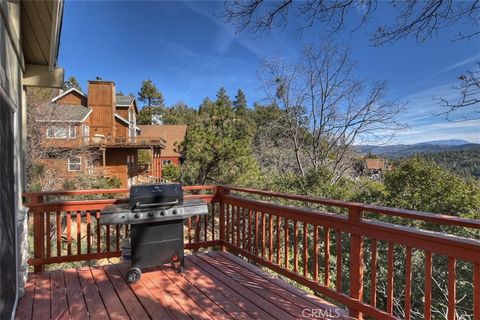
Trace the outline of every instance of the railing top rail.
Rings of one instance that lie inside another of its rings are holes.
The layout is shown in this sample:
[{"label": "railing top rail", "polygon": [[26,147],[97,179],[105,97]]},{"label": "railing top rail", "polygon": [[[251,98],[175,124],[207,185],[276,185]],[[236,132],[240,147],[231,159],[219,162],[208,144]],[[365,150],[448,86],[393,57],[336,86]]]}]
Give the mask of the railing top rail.
[{"label": "railing top rail", "polygon": [[[53,196],[76,195],[103,194],[127,194],[131,191],[126,188],[121,189],[100,189],[78,190],[62,190],[54,191],[32,192],[27,192],[23,193],[23,197],[30,197]],[[185,191],[202,190],[211,190],[213,191],[217,189],[217,186],[213,185],[202,185],[198,186],[184,186],[181,188]]]},{"label": "railing top rail", "polygon": [[231,186],[222,186],[223,189],[227,190],[278,198],[290,200],[300,201],[348,209],[359,209],[365,212],[374,213],[416,220],[426,221],[444,225],[457,226],[476,229],[480,229],[480,220],[471,219],[442,214],[423,212],[380,206],[364,204],[360,203],[329,199],[325,199],[309,196],[288,194],[254,189],[233,187]]}]

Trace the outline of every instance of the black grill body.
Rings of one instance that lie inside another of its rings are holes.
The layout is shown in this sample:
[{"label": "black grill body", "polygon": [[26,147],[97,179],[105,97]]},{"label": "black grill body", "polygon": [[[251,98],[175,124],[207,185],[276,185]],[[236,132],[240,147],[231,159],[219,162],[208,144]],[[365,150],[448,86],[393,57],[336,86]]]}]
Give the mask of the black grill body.
[{"label": "black grill body", "polygon": [[160,265],[172,262],[172,258],[176,256],[180,263],[180,267],[184,267],[184,244],[183,231],[184,225],[183,220],[174,220],[162,222],[157,222],[145,224],[132,224],[131,232],[132,266],[137,267],[141,269]]},{"label": "black grill body", "polygon": [[131,283],[138,281],[141,275],[141,269],[160,265],[171,262],[173,267],[179,271],[183,270],[184,262],[184,219],[194,216],[208,214],[208,205],[199,199],[184,200],[181,184],[152,184],[131,187],[129,203],[121,203],[108,206],[103,210],[100,219],[100,224],[129,224],[131,245],[132,265],[127,275],[127,281]]}]

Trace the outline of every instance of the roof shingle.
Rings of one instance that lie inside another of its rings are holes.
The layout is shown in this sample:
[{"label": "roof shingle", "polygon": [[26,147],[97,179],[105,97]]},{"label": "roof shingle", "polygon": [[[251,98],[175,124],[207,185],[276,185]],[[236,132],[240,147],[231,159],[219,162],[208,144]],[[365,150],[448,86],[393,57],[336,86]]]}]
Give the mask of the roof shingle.
[{"label": "roof shingle", "polygon": [[66,122],[80,122],[84,121],[91,111],[91,108],[80,105],[68,105],[48,104],[44,104],[46,105],[38,106],[39,110],[36,121]]}]

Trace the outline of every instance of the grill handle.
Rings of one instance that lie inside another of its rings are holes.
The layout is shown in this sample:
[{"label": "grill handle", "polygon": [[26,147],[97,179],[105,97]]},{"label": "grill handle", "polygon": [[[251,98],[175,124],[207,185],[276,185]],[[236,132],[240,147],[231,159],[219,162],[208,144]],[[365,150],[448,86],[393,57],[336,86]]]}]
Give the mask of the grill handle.
[{"label": "grill handle", "polygon": [[162,207],[175,205],[178,204],[178,200],[174,200],[176,201],[166,202],[164,202],[160,204],[158,203],[154,203],[144,204],[137,202],[135,206],[135,207],[140,208],[158,207]]}]

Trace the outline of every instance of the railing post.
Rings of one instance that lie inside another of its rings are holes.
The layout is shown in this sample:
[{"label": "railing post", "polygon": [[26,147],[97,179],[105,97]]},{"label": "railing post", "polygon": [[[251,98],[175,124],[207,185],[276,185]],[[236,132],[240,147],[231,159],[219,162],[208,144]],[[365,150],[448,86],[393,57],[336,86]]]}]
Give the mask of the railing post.
[{"label": "railing post", "polygon": [[223,188],[225,187],[219,186],[217,189],[217,197],[219,198],[220,206],[220,218],[219,216],[220,222],[220,231],[221,251],[226,251],[225,242],[225,207],[223,199],[223,195],[224,196],[230,193],[230,190]]},{"label": "railing post", "polygon": [[[38,211],[38,210],[35,206],[32,211],[33,215],[34,241],[33,246],[34,244],[34,258],[41,258],[44,256],[45,230],[45,218],[43,212]],[[33,196],[29,198],[31,204],[38,204],[43,202],[43,196]],[[37,272],[44,271],[44,264],[40,265],[34,265],[34,271]]]},{"label": "railing post", "polygon": [[[363,239],[361,235],[352,233],[350,237],[350,297],[351,297],[362,302],[363,296]],[[361,220],[363,211],[360,207],[350,207],[348,215],[349,220],[353,222],[357,222]],[[363,319],[363,314],[357,310],[351,309],[349,311],[351,317],[358,319]]]}]

